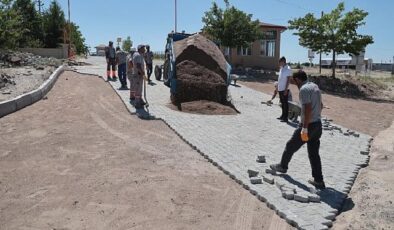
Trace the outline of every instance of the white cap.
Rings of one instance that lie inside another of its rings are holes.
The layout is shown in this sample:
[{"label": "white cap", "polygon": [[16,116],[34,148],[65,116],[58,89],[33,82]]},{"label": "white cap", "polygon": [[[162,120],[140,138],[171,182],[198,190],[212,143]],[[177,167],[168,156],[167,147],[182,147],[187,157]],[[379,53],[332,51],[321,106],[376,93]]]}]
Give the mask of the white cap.
[{"label": "white cap", "polygon": [[131,47],[133,48],[130,48],[130,52],[136,52],[137,51],[135,47]]},{"label": "white cap", "polygon": [[139,50],[144,47],[146,46],[142,44],[141,44],[139,45],[138,45],[137,49]]}]

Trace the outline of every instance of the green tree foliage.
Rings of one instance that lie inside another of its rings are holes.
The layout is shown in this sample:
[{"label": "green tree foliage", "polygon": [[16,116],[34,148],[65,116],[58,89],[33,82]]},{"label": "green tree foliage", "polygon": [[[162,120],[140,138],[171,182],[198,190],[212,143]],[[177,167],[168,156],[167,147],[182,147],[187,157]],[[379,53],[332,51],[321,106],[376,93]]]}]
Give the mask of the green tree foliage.
[{"label": "green tree foliage", "polygon": [[64,35],[65,23],[65,18],[64,13],[59,4],[56,0],[53,0],[50,5],[48,10],[45,12],[43,17],[44,23],[45,37],[44,39],[45,43],[45,47],[50,48],[54,48],[58,47],[59,44],[64,42],[63,35]]},{"label": "green tree foliage", "polygon": [[12,0],[0,0],[0,48],[4,49],[11,48],[16,48],[18,45],[18,41],[23,35],[26,29],[23,27],[23,23],[22,18],[18,11],[11,7],[12,5]]},{"label": "green tree foliage", "polygon": [[262,34],[260,28],[260,24],[258,20],[252,20],[252,14],[248,14],[234,7],[229,4],[228,0],[223,1],[227,4],[225,9],[220,8],[214,1],[212,4],[212,6],[209,11],[205,12],[205,14],[202,20],[204,24],[203,31],[209,35],[214,40],[220,43],[220,45],[233,48],[237,47],[248,46],[257,39],[261,38]]},{"label": "green tree foliage", "polygon": [[19,47],[42,47],[43,33],[41,26],[41,20],[40,16],[36,10],[34,4],[31,0],[16,0],[13,4],[12,8],[17,11],[21,18],[21,21],[23,25],[24,31],[16,42]]},{"label": "green tree foliage", "polygon": [[[70,27],[71,33],[71,41],[74,45],[76,49],[77,54],[85,54],[87,51],[87,47],[85,44],[85,39],[79,29],[79,25],[78,27],[75,23],[71,22]],[[68,24],[67,25],[68,27]]]},{"label": "green tree foliage", "polygon": [[327,14],[325,14],[320,18],[315,18],[314,14],[308,13],[303,17],[294,19],[289,21],[289,29],[297,30],[294,34],[299,36],[299,41],[300,45],[311,49],[315,51],[326,53],[332,52],[333,56],[333,63],[332,67],[333,71],[332,75],[335,77],[336,60],[335,59],[337,54],[347,53],[356,55],[365,50],[366,46],[373,43],[373,40],[372,36],[366,35],[361,35],[357,33],[357,29],[361,26],[366,24],[364,20],[368,13],[362,10],[355,8],[351,12],[344,13],[345,7],[343,1],[334,10]]},{"label": "green tree foliage", "polygon": [[129,35],[123,42],[122,45],[122,49],[127,52],[130,51],[131,47],[132,47],[133,43]]}]

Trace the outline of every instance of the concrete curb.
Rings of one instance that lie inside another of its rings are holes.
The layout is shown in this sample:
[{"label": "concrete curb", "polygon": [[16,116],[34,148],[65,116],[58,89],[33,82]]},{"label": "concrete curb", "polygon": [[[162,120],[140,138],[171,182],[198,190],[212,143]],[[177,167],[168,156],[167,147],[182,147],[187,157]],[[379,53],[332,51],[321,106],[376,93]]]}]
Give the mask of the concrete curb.
[{"label": "concrete curb", "polygon": [[17,97],[6,101],[0,102],[0,118],[9,114],[17,111],[38,101],[42,99],[51,89],[57,80],[60,74],[64,72],[65,68],[65,65],[61,65],[63,66],[58,67],[51,75],[39,88],[29,92],[21,95]]}]

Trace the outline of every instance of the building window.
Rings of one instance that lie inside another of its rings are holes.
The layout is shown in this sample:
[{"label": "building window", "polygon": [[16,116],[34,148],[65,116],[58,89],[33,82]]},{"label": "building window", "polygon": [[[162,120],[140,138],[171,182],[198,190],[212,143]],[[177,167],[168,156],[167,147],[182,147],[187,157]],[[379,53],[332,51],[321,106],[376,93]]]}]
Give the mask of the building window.
[{"label": "building window", "polygon": [[249,56],[253,55],[251,53],[251,43],[249,46],[245,47],[238,47],[237,50],[237,55],[240,56]]},{"label": "building window", "polygon": [[260,55],[269,57],[273,57],[275,56],[275,52],[276,42],[275,40],[261,40],[261,44]]},{"label": "building window", "polygon": [[231,48],[229,47],[224,47],[223,51],[224,49],[224,55],[226,56],[230,56],[231,54]]}]

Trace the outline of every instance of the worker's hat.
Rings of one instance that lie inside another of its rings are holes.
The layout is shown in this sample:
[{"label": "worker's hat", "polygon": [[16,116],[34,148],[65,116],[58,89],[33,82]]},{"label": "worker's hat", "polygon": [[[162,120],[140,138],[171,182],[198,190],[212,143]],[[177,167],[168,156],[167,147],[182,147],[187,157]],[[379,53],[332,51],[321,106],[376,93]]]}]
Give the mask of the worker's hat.
[{"label": "worker's hat", "polygon": [[130,52],[136,52],[137,51],[135,47],[131,47],[133,48],[130,48]]},{"label": "worker's hat", "polygon": [[138,45],[137,49],[140,50],[140,49],[145,47],[145,45],[143,44],[139,44],[141,45]]}]

